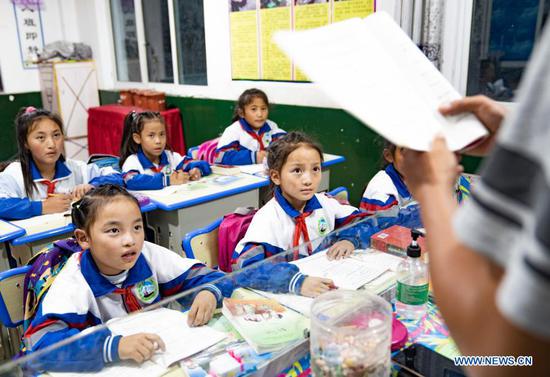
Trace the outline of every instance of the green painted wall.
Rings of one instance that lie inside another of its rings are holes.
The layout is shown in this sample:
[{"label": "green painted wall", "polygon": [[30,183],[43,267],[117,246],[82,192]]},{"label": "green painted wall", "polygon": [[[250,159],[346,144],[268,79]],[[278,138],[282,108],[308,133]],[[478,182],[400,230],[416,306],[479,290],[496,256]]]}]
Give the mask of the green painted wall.
[{"label": "green painted wall", "polygon": [[[303,130],[321,142],[326,152],[346,156],[346,162],[335,166],[331,171],[331,188],[346,186],[350,192],[351,203],[357,205],[367,182],[379,169],[381,151],[376,142],[376,134],[343,110],[300,106],[280,105],[274,104],[270,112],[270,117],[286,130]],[[198,145],[202,142],[220,135],[229,124],[233,113],[234,101],[167,96],[167,106],[180,108],[183,120],[185,141],[187,147]],[[31,105],[41,107],[41,99],[39,91],[20,94],[13,94],[14,100],[10,101],[10,95],[0,95],[0,162],[11,158],[16,154],[16,148],[13,121],[20,107]],[[102,104],[115,103],[118,99],[118,91],[100,91],[100,100]],[[468,158],[462,161],[467,172],[475,172],[480,159]]]},{"label": "green painted wall", "polygon": [[0,161],[10,160],[16,155],[17,151],[14,122],[15,117],[21,107],[30,106],[34,106],[38,108],[42,106],[42,102],[40,92],[27,92],[29,93],[15,94],[0,94]]}]

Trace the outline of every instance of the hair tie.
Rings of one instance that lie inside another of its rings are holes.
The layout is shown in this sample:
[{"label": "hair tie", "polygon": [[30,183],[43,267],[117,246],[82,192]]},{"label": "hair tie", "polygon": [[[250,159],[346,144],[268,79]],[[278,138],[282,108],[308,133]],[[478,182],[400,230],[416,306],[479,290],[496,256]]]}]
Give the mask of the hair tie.
[{"label": "hair tie", "polygon": [[38,110],[33,106],[28,106],[25,110],[24,114],[29,114],[34,112]]}]

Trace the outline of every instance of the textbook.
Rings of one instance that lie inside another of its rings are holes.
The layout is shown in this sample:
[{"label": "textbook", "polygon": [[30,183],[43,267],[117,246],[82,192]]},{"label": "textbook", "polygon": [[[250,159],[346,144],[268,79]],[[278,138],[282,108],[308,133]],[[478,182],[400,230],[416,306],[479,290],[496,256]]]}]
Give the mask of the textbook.
[{"label": "textbook", "polygon": [[396,145],[422,151],[429,150],[432,141],[437,134],[443,134],[450,150],[461,150],[487,135],[486,129],[473,114],[444,118],[438,111],[439,106],[460,98],[459,94],[387,13],[379,11],[363,19],[355,18],[314,29],[299,31],[280,31],[274,35],[275,42],[313,82],[340,106],[378,133]]},{"label": "textbook", "polygon": [[309,319],[296,312],[285,307],[274,300],[264,298],[256,293],[250,292],[253,298],[240,299],[236,298],[224,299],[222,313],[254,350],[259,354],[277,351],[290,344],[306,337],[309,326]]},{"label": "textbook", "polygon": [[214,174],[223,175],[236,175],[240,173],[241,173],[241,171],[240,167],[231,165],[227,165],[216,164],[212,165],[211,164],[211,169]]}]

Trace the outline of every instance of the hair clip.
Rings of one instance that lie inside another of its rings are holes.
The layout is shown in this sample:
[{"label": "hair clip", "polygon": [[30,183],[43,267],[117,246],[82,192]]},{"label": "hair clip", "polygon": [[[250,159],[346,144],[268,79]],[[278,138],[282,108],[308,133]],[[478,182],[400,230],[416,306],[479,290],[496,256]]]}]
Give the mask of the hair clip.
[{"label": "hair clip", "polygon": [[81,199],[77,201],[72,204],[72,208],[77,210],[81,210],[80,209],[82,203],[82,199]]},{"label": "hair clip", "polygon": [[33,106],[28,106],[25,110],[24,114],[29,114],[34,112],[38,110]]}]

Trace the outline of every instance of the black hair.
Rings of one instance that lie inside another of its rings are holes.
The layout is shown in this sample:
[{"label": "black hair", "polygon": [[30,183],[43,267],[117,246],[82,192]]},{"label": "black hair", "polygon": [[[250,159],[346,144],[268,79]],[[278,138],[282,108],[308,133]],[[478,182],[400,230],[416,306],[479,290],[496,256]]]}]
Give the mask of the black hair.
[{"label": "black hair", "polygon": [[[139,150],[139,146],[133,139],[133,134],[135,133],[140,134],[143,129],[146,122],[153,121],[158,121],[166,126],[165,120],[159,112],[146,111],[142,112],[131,111],[131,112],[127,114],[124,120],[124,126],[120,150],[120,156],[119,165],[121,168],[128,157],[138,152]],[[165,148],[168,149],[168,143]]]},{"label": "black hair", "polygon": [[[280,173],[290,154],[301,146],[306,146],[316,150],[320,156],[321,162],[324,160],[322,148],[320,144],[306,134],[300,131],[291,131],[285,135],[270,144],[267,149],[267,162],[269,170],[274,170]],[[274,183],[271,181],[270,186],[272,192],[275,184]]]},{"label": "black hair", "polygon": [[382,153],[380,161],[380,165],[382,169],[385,169],[389,164],[390,166],[390,162],[385,159],[384,154],[384,150],[388,150],[391,155],[394,157],[397,149],[397,146],[386,139],[382,138],[379,138],[378,142],[381,146]]},{"label": "black hair", "polygon": [[236,105],[234,110],[234,114],[232,120],[233,123],[241,118],[239,112],[244,113],[245,106],[251,103],[256,97],[262,99],[266,104],[269,109],[269,105],[270,106],[268,98],[265,92],[259,89],[255,88],[251,88],[244,91],[239,97]]},{"label": "black hair", "polygon": [[[27,197],[31,197],[36,186],[32,178],[31,167],[32,156],[30,151],[27,147],[27,137],[37,123],[44,119],[49,119],[58,125],[61,132],[63,135],[63,123],[60,117],[56,114],[44,109],[37,109],[33,107],[25,107],[20,109],[15,119],[15,126],[18,150],[18,159],[20,163],[23,177],[25,192]],[[62,154],[61,158],[64,162],[64,157]]]},{"label": "black hair", "polygon": [[108,184],[92,189],[87,193],[78,201],[73,204],[71,214],[72,222],[77,229],[82,229],[88,232],[91,226],[96,220],[99,210],[113,201],[118,197],[123,197],[129,200],[139,208],[139,201],[124,188],[113,184]]}]

